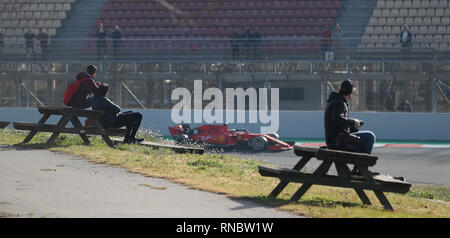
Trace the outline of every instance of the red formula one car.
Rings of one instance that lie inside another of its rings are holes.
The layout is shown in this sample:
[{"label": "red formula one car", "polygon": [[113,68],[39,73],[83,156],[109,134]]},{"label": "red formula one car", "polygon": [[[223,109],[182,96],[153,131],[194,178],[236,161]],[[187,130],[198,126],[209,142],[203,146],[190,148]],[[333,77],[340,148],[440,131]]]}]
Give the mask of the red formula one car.
[{"label": "red formula one car", "polygon": [[227,125],[205,125],[192,129],[186,124],[181,124],[169,128],[169,130],[174,139],[179,143],[188,142],[188,141],[205,143],[210,145],[222,147],[250,147],[257,152],[265,150],[275,151],[292,149],[295,142],[284,142],[279,139],[279,134],[262,134],[250,133],[244,129],[229,129]]}]

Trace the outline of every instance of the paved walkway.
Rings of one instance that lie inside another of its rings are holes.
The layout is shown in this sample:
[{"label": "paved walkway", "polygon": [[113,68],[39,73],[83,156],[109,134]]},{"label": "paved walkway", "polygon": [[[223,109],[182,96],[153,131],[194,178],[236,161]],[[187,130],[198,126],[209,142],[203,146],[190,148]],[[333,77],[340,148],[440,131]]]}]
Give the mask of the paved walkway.
[{"label": "paved walkway", "polygon": [[158,217],[189,218],[204,217],[231,218],[298,217],[291,214],[257,204],[249,201],[227,198],[226,196],[190,189],[183,185],[175,184],[167,180],[152,178],[128,172],[124,169],[91,163],[85,159],[51,152],[43,150],[21,149],[0,146],[0,213],[6,213],[21,217]]}]

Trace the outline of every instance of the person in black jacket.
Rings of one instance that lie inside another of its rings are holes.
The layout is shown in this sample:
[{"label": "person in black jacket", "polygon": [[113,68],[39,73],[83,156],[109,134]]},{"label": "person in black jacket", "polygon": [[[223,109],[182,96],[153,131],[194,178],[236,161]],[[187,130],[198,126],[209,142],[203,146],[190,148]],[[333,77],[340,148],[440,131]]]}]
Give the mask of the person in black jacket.
[{"label": "person in black jacket", "polygon": [[0,30],[0,55],[2,53],[3,47],[4,38],[1,27]]},{"label": "person in black jacket", "polygon": [[253,43],[252,35],[250,29],[251,28],[246,28],[245,33],[244,32],[242,39],[243,45],[245,49],[246,59],[249,60],[250,60],[250,54]]},{"label": "person in black jacket", "polygon": [[239,60],[240,49],[239,46],[240,37],[241,37],[237,29],[235,28],[230,38],[230,45],[232,49],[232,56],[233,60]]},{"label": "person in black jacket", "polygon": [[36,37],[37,36],[33,33],[33,29],[30,27],[28,31],[24,34],[27,57],[34,56],[35,53],[34,48],[34,40]]},{"label": "person in black jacket", "polygon": [[[348,80],[342,82],[339,92],[332,92],[327,101],[327,106],[325,112],[325,135],[327,147],[331,149],[348,151],[371,154],[376,138],[373,132],[369,131],[358,131],[362,124],[360,120],[348,117],[349,107],[347,102],[351,97],[355,90],[355,88],[352,81]],[[358,168],[355,166],[352,172],[358,174],[359,172]]]},{"label": "person in black jacket", "polygon": [[98,60],[99,60],[105,56],[106,46],[106,31],[104,30],[103,23],[99,23],[97,33],[96,31],[97,40]]},{"label": "person in black jacket", "polygon": [[120,51],[122,35],[120,28],[118,25],[115,25],[114,28],[114,30],[112,34],[113,46],[113,50],[114,56],[118,57],[118,52]]},{"label": "person in black jacket", "polygon": [[124,140],[125,143],[138,143],[143,141],[145,139],[139,139],[135,137],[138,130],[140,126],[142,119],[142,114],[138,112],[134,112],[130,111],[122,112],[120,107],[109,100],[106,96],[109,90],[109,85],[102,83],[99,87],[92,100],[92,109],[95,110],[104,111],[104,114],[100,121],[103,126],[106,127],[118,128],[126,126],[127,131]]},{"label": "person in black jacket", "polygon": [[412,33],[409,31],[408,26],[405,25],[403,28],[403,30],[400,35],[400,41],[402,49],[402,52],[409,52],[411,48],[412,38]]},{"label": "person in black jacket", "polygon": [[261,59],[261,43],[262,39],[261,34],[258,27],[255,27],[253,32],[252,33],[252,41],[253,45],[252,45],[254,53],[254,59],[257,60]]}]

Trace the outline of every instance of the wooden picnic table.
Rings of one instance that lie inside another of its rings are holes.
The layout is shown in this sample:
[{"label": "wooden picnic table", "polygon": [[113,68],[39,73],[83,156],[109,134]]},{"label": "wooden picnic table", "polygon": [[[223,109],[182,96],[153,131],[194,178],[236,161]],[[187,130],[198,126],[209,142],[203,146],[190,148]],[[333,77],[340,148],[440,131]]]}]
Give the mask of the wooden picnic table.
[{"label": "wooden picnic table", "polygon": [[[269,197],[277,197],[290,182],[299,183],[303,184],[291,198],[292,201],[297,201],[305,194],[312,185],[320,185],[349,188],[353,188],[364,204],[370,205],[371,203],[364,190],[373,190],[376,196],[385,209],[389,210],[393,210],[393,208],[383,192],[406,193],[410,190],[411,184],[401,180],[389,176],[371,172],[368,168],[376,164],[378,157],[373,155],[340,151],[323,148],[311,148],[294,145],[294,151],[296,155],[302,157],[292,169],[286,168],[279,168],[263,166],[259,166],[259,173],[263,176],[280,178],[280,183],[274,188]],[[300,172],[308,163],[313,157],[322,162],[313,173],[308,173]],[[357,165],[362,174],[359,176],[353,175],[347,165]],[[337,176],[327,174],[330,168],[334,164],[337,171]]]},{"label": "wooden picnic table", "polygon": [[[37,123],[13,122],[14,128],[18,130],[29,130],[30,132],[22,143],[26,143],[30,142],[37,132],[53,132],[46,144],[52,144],[61,133],[78,134],[86,145],[91,144],[87,135],[100,135],[108,146],[114,147],[114,144],[108,136],[124,136],[126,132],[126,129],[114,128],[105,128],[101,125],[100,120],[103,115],[104,111],[99,111],[79,109],[68,107],[54,107],[38,106],[38,112],[44,115],[42,117]],[[61,117],[56,125],[49,124],[45,124],[48,119],[53,115]],[[84,127],[79,118],[81,117],[87,118],[93,125],[92,127]],[[74,127],[66,127],[70,121]]]}]

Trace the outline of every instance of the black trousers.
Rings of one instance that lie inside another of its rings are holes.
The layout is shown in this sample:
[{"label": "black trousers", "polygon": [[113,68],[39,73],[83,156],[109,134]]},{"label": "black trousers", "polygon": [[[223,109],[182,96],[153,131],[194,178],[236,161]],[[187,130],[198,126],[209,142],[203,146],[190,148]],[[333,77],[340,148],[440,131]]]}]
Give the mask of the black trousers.
[{"label": "black trousers", "polygon": [[134,139],[139,128],[142,120],[142,114],[138,112],[134,112],[128,111],[130,112],[124,112],[119,114],[116,121],[112,127],[116,127],[119,128],[125,126],[126,126],[127,131],[126,132],[125,139]]}]

